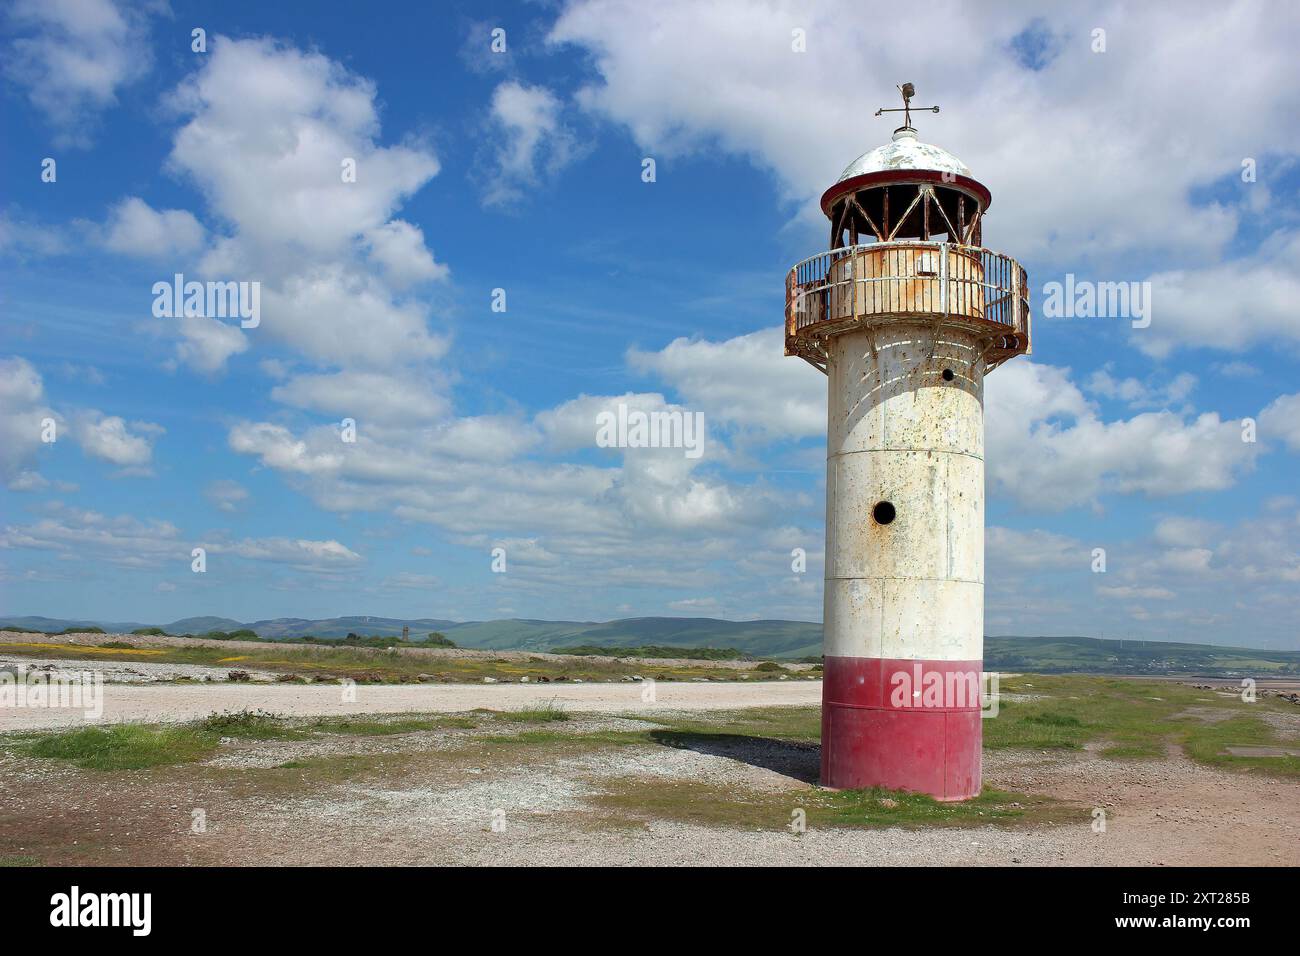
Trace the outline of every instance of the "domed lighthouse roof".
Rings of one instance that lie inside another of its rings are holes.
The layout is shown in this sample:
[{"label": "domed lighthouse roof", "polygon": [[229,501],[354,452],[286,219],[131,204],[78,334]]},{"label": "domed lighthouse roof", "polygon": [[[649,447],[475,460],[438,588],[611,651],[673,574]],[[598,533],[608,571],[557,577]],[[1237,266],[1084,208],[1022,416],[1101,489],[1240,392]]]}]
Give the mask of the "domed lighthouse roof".
[{"label": "domed lighthouse roof", "polygon": [[873,173],[904,170],[921,170],[942,173],[947,173],[969,178],[973,176],[971,170],[955,156],[943,148],[919,141],[915,128],[903,127],[894,132],[891,142],[877,147],[861,155],[845,168],[836,183],[856,177]]}]

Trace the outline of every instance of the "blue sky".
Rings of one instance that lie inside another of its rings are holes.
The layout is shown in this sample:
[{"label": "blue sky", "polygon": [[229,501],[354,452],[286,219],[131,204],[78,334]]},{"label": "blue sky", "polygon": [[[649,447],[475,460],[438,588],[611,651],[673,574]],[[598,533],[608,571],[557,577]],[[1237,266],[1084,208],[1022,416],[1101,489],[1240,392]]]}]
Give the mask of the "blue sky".
[{"label": "blue sky", "polygon": [[[817,198],[855,156],[887,140],[894,123],[872,115],[906,79],[943,112],[917,117],[921,137],[958,155],[994,193],[983,241],[1027,266],[1036,305],[1034,350],[987,380],[987,632],[1179,639],[1296,648],[1300,598],[1300,387],[1294,377],[1300,244],[1300,95],[1294,58],[1300,15],[1258,3],[1208,4],[1175,13],[1105,4],[934,5],[898,24],[861,4],[380,4],[376,5],[61,2],[13,4],[4,23],[0,310],[0,612],[161,622],[198,613],[250,619],[338,615],[600,619],[653,614],[820,619],[824,490],[825,378],[780,350],[785,271],[827,244]],[[596,448],[594,416],[618,403],[704,414],[706,452]],[[189,279],[261,282],[261,325],[154,317],[152,286],[180,271]],[[1053,319],[1039,314],[1044,286],[1072,274],[1082,281],[1151,282],[1152,324],[1140,329],[1127,318]],[[791,549],[808,551],[807,573],[791,572]],[[192,548],[207,550],[207,571],[191,572]],[[492,573],[494,547],[506,549],[507,572]],[[342,419],[356,420],[357,441],[341,441]],[[56,420],[56,442],[41,442],[43,419]],[[356,182],[342,182],[340,164],[356,159]],[[493,289],[505,289],[506,312],[491,311]],[[491,51],[494,28],[505,29],[506,52]],[[42,182],[43,159],[56,160],[56,181]],[[1095,548],[1106,549],[1106,573],[1092,571]],[[208,49],[192,52],[192,30],[202,27]]]}]

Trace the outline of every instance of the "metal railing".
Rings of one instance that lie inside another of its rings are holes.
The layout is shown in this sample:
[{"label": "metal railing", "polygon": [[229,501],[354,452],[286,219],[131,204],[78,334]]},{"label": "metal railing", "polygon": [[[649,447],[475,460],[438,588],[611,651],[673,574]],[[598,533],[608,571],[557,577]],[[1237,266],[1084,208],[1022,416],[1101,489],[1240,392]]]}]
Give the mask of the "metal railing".
[{"label": "metal railing", "polygon": [[911,241],[857,245],[831,250],[797,263],[787,278],[786,336],[793,337],[822,324],[892,316],[935,315],[1000,326],[1028,345],[1030,306],[1026,271],[1015,260],[987,249],[944,242]]}]

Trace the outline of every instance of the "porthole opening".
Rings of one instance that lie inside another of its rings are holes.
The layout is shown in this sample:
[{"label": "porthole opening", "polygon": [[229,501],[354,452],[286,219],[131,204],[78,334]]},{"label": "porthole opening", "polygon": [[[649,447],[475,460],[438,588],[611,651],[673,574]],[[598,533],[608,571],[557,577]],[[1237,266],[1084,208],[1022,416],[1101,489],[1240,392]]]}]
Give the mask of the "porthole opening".
[{"label": "porthole opening", "polygon": [[885,525],[889,524],[896,518],[896,510],[893,504],[888,501],[880,501],[873,507],[872,514],[873,518],[878,524]]},{"label": "porthole opening", "polygon": [[952,381],[955,377],[952,369],[943,369],[942,376],[945,381]]}]

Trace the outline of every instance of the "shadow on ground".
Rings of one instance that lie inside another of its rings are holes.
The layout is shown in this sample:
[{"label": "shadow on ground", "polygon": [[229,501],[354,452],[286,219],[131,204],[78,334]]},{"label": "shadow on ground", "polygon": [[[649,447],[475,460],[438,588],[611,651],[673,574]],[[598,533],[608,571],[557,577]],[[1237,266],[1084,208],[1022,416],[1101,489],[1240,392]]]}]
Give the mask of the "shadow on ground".
[{"label": "shadow on ground", "polygon": [[805,783],[816,784],[820,771],[820,744],[808,742],[796,742],[778,739],[734,734],[712,734],[665,730],[657,730],[650,733],[651,738],[666,746],[739,761],[757,767],[773,771]]}]

